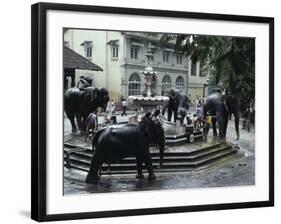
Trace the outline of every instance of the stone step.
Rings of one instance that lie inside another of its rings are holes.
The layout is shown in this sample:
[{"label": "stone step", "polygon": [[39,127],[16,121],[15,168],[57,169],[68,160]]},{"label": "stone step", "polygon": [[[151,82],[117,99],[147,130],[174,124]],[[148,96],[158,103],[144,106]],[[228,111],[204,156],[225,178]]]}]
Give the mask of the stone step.
[{"label": "stone step", "polygon": [[[210,144],[212,145],[204,144],[200,144],[198,145],[194,144],[194,147],[190,148],[192,147],[187,148],[183,147],[182,151],[174,151],[173,148],[169,148],[167,153],[167,149],[165,149],[164,153],[164,157],[169,157],[186,156],[198,154],[202,153],[203,151],[207,151],[214,148],[221,147],[223,146],[222,144],[217,143],[215,144]],[[93,151],[92,150],[88,148],[78,147],[74,145],[69,144],[65,144],[64,153],[67,154],[77,154],[82,156],[91,158],[93,153]],[[151,147],[150,149],[151,155],[153,158],[154,156],[158,157],[160,156],[158,151],[155,147]],[[229,147],[229,145],[223,145],[228,147]]]},{"label": "stone step", "polygon": [[[209,148],[206,150],[202,150],[197,153],[165,153],[164,156],[164,162],[167,163],[174,162],[178,162],[195,161],[211,155],[214,154],[221,152],[228,149],[231,149],[231,146],[227,145],[225,146],[221,146],[217,148]],[[92,153],[86,153],[82,151],[83,152],[77,152],[72,154],[70,158],[75,159],[79,161],[87,160],[91,160],[92,156]],[[136,162],[134,157],[129,157],[118,161],[116,162],[123,164],[135,164]],[[158,163],[160,162],[159,153],[153,153],[151,154],[153,162],[157,162]]]},{"label": "stone step", "polygon": [[[212,162],[219,159],[232,154],[236,153],[237,151],[238,150],[232,148],[230,149],[226,149],[220,152],[214,153],[215,154],[210,154],[206,157],[192,161],[185,160],[177,161],[170,161],[168,162],[165,160],[162,168],[159,168],[159,161],[157,161],[153,160],[153,166],[155,170],[169,169],[174,170],[188,170],[196,168]],[[127,164],[121,163],[115,164],[117,163],[112,163],[110,167],[111,171],[111,173],[113,172],[117,173],[125,171],[136,171],[136,167],[135,163],[131,163]],[[70,167],[80,169],[78,170],[88,171],[90,164],[90,160],[86,159],[82,159],[78,160],[74,158],[70,158]],[[107,165],[106,165],[102,167],[103,172],[107,170]],[[142,168],[145,169],[145,167]]]}]

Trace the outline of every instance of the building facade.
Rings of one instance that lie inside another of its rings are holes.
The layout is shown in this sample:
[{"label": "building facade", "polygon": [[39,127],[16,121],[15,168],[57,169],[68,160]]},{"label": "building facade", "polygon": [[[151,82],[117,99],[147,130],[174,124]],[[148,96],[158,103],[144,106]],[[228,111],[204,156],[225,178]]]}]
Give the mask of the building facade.
[{"label": "building facade", "polygon": [[64,31],[64,44],[81,55],[85,57],[102,67],[103,71],[96,71],[76,70],[76,79],[83,75],[93,78],[93,85],[97,87],[104,87],[108,89],[111,98],[116,101],[120,101],[121,97],[127,97],[131,95],[140,95],[144,89],[144,77],[140,72],[145,69],[146,61],[146,55],[149,42],[153,51],[153,56],[152,65],[154,70],[157,74],[152,81],[152,86],[158,95],[165,95],[169,89],[173,88],[184,94],[190,94],[194,100],[197,95],[203,97],[206,92],[207,77],[208,75],[202,63],[196,61],[192,61],[189,57],[179,54],[174,51],[174,43],[170,42],[163,45],[159,45],[160,38],[160,34],[151,34],[132,32],[122,32],[108,31],[86,30],[68,29]]}]

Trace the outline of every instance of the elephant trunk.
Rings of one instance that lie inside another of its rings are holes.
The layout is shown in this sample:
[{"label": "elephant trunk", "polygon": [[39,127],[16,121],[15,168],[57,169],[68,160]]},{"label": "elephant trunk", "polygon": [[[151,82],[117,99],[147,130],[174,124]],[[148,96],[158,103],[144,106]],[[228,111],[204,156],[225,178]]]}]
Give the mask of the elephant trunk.
[{"label": "elephant trunk", "polygon": [[103,99],[103,102],[102,107],[104,111],[106,110],[109,99],[108,95],[107,97],[106,95]]},{"label": "elephant trunk", "polygon": [[237,139],[238,141],[240,137],[239,128],[239,117],[237,113],[235,116],[235,128]]}]

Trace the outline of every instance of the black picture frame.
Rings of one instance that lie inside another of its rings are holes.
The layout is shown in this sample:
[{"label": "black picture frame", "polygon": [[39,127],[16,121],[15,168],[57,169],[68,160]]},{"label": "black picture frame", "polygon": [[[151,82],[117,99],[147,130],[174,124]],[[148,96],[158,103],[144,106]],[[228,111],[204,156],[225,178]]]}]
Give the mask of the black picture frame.
[{"label": "black picture frame", "polygon": [[[31,186],[31,218],[38,221],[69,220],[91,218],[156,214],[214,210],[261,207],[274,206],[274,18],[266,17],[261,17],[202,13],[175,11],[170,11],[130,8],[109,7],[82,5],[65,4],[43,3],[32,4],[32,14],[31,21],[32,29],[31,33],[32,39],[31,49],[32,69],[32,88],[31,92],[32,98],[31,118],[32,122],[32,136],[31,175],[32,179]],[[46,14],[48,10],[58,10],[91,13],[103,13],[131,15],[163,17],[172,18],[184,18],[236,22],[249,22],[265,24],[269,24],[269,109],[269,119],[268,123],[269,127],[269,193],[269,200],[265,201],[261,201],[237,203],[230,203],[206,205],[166,207],[144,209],[120,210],[96,212],[75,213],[63,214],[46,214],[46,146],[47,142],[46,133],[47,124],[46,99],[46,27]]]}]

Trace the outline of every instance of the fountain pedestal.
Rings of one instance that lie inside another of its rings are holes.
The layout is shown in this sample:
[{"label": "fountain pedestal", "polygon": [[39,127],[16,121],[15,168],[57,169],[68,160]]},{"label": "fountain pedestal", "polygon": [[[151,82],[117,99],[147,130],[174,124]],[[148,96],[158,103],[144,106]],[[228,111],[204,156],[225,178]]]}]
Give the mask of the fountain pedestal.
[{"label": "fountain pedestal", "polygon": [[144,112],[146,112],[154,110],[161,105],[162,105],[169,100],[169,98],[165,96],[158,96],[153,93],[152,86],[151,87],[153,75],[154,76],[158,75],[157,74],[153,69],[151,63],[153,56],[152,48],[151,47],[151,43],[149,43],[148,47],[148,51],[146,55],[145,55],[147,59],[147,63],[145,69],[139,73],[145,76],[145,89],[142,95],[136,96],[129,96],[129,100],[133,105],[138,107],[139,108],[143,108]]}]

